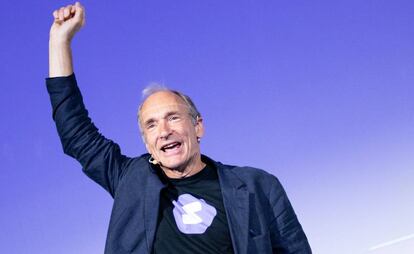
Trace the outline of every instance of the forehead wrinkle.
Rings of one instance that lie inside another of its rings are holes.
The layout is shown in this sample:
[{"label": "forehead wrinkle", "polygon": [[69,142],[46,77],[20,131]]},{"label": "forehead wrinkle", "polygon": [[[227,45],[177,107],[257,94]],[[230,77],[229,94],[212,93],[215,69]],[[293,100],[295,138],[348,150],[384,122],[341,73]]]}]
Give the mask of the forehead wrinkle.
[{"label": "forehead wrinkle", "polygon": [[[172,115],[179,114],[181,113],[177,111],[168,111],[160,118],[165,119]],[[158,120],[153,117],[149,118],[151,119],[146,120],[144,124],[148,124],[154,122],[155,122]]]},{"label": "forehead wrinkle", "polygon": [[160,102],[167,101],[171,101],[177,104],[182,104],[186,105],[186,102],[179,96],[173,92],[171,91],[160,91],[153,94],[146,98],[142,104],[142,107],[149,103],[154,103],[154,101],[162,101]]},{"label": "forehead wrinkle", "polygon": [[171,103],[165,105],[165,106],[177,104],[182,104],[187,106],[186,102],[180,97],[174,93],[170,91],[160,91],[151,95],[145,99],[140,108],[142,110],[150,104],[153,108],[154,106],[153,104],[157,105],[158,104],[162,104],[166,101]]},{"label": "forehead wrinkle", "polygon": [[[188,113],[190,112],[190,108],[183,99],[174,93],[170,91],[160,91],[153,94],[146,98],[139,108],[138,115],[139,121],[139,125],[144,124],[145,120],[145,115],[152,111],[157,112],[164,107],[184,107]],[[168,105],[163,103],[168,102]]]},{"label": "forehead wrinkle", "polygon": [[[144,119],[144,116],[149,114],[154,115],[158,115],[163,114],[161,118],[163,118],[169,114],[180,113],[180,109],[184,109],[188,111],[188,109],[187,105],[183,104],[169,104],[167,105],[157,106],[153,106],[147,109],[145,108],[141,109],[141,115]],[[169,109],[165,112],[163,112],[164,107],[165,108]],[[158,113],[156,114],[151,114],[153,113]]]}]

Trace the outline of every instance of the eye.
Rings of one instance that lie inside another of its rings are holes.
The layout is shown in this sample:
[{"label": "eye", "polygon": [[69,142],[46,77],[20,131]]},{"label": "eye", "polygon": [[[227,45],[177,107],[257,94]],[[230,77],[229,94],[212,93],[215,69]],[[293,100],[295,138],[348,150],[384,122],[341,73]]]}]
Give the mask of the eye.
[{"label": "eye", "polygon": [[153,127],[154,129],[156,125],[154,124],[156,123],[150,123],[146,125],[146,129],[149,130],[153,129]]},{"label": "eye", "polygon": [[180,116],[176,115],[173,115],[169,116],[168,120],[171,121],[176,121],[180,120]]}]

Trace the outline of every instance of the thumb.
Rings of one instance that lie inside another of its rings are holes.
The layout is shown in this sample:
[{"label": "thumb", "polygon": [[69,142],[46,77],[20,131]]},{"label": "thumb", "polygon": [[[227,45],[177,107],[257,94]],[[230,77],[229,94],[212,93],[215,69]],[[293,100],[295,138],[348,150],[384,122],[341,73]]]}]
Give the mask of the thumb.
[{"label": "thumb", "polygon": [[85,11],[83,6],[78,2],[76,2],[74,6],[74,17],[73,15],[74,20],[82,26],[85,24]]}]

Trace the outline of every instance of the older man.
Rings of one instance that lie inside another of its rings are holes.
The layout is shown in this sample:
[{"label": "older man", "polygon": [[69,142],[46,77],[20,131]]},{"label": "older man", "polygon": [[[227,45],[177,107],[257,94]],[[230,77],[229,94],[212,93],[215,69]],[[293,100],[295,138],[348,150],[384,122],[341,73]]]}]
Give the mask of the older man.
[{"label": "older man", "polygon": [[261,170],[248,167],[239,167],[224,165],[201,154],[199,144],[204,132],[202,117],[189,97],[178,92],[166,89],[151,90],[138,111],[140,129],[149,154],[134,158],[130,158],[121,154],[118,145],[101,135],[91,121],[85,108],[73,71],[70,44],[75,33],[83,26],[85,19],[84,8],[77,3],[59,9],[53,12],[54,20],[50,31],[49,74],[47,81],[47,88],[50,94],[53,110],[53,115],[65,153],[75,158],[82,164],[84,172],[112,195],[114,202],[105,250],[106,254],[142,253],[312,253],[301,226],[279,181],[273,176]]}]

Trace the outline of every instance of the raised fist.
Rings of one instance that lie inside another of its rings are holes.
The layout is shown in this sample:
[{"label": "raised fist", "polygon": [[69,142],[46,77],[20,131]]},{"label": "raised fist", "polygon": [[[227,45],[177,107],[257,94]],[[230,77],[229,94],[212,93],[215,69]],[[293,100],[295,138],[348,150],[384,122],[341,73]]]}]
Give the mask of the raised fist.
[{"label": "raised fist", "polygon": [[73,5],[69,5],[56,10],[53,13],[54,21],[51,27],[50,32],[50,39],[56,42],[70,42],[77,31],[84,25],[85,21],[85,11],[83,6],[78,2]]}]

